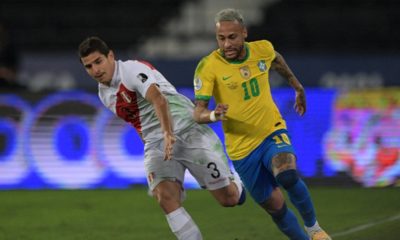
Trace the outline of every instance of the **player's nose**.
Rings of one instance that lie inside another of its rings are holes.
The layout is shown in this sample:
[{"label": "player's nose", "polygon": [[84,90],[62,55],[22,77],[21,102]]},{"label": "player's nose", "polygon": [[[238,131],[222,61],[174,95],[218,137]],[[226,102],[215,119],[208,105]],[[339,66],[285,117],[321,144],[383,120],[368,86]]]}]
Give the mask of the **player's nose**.
[{"label": "player's nose", "polygon": [[93,66],[92,69],[93,73],[96,75],[100,73],[101,69],[97,66]]},{"label": "player's nose", "polygon": [[231,46],[231,45],[230,41],[226,40],[224,43],[224,47],[227,48]]}]

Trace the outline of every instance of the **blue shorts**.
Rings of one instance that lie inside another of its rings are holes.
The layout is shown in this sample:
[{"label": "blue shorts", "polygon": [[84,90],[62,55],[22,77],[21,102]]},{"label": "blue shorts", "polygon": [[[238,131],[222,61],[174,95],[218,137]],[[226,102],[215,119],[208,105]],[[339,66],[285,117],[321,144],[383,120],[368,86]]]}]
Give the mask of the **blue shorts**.
[{"label": "blue shorts", "polygon": [[234,168],[241,178],[246,188],[257,203],[263,203],[269,198],[272,192],[278,185],[273,174],[271,164],[272,158],[279,153],[286,152],[293,153],[295,156],[295,152],[290,142],[290,138],[286,129],[282,129],[274,132],[265,139],[259,146],[243,159],[232,161]]}]

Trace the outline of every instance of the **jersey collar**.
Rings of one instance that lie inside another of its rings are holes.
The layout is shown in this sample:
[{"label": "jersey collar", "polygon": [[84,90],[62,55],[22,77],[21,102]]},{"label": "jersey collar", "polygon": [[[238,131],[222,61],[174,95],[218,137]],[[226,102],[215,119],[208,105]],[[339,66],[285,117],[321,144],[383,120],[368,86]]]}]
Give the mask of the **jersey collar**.
[{"label": "jersey collar", "polygon": [[220,55],[229,63],[234,64],[240,64],[246,61],[249,57],[250,53],[249,49],[248,44],[246,41],[244,45],[246,53],[246,54],[244,58],[239,60],[229,60],[225,59],[221,51],[219,50]]},{"label": "jersey collar", "polygon": [[[111,87],[113,88],[118,87],[119,82],[118,79],[120,78],[119,73],[119,62],[117,61],[115,61],[115,67],[112,79],[110,84],[110,88]],[[109,86],[99,83],[100,86],[103,87],[107,88]]]}]

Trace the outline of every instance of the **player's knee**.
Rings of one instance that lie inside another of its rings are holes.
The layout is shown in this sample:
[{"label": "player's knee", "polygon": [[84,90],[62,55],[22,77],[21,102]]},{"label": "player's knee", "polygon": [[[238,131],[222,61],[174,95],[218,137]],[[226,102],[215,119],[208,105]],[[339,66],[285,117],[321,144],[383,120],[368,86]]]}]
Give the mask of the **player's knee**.
[{"label": "player's knee", "polygon": [[276,178],[277,181],[283,188],[288,189],[290,188],[298,182],[299,178],[297,171],[294,169],[290,169],[282,172],[277,175]]},{"label": "player's knee", "polygon": [[279,220],[283,218],[286,215],[287,209],[288,211],[287,206],[285,202],[282,207],[282,208],[279,209],[274,211],[270,210],[268,210],[268,212],[274,220]]},{"label": "player's knee", "polygon": [[168,190],[167,191],[163,190],[160,190],[156,192],[156,195],[155,195],[159,204],[163,209],[167,211],[171,209],[171,208],[174,209],[179,206],[180,206],[179,192],[176,192]]},{"label": "player's knee", "polygon": [[237,205],[238,201],[237,197],[235,195],[231,194],[231,195],[224,196],[223,198],[218,199],[219,202],[221,206],[226,207],[233,207]]},{"label": "player's knee", "polygon": [[157,198],[159,202],[166,202],[175,201],[180,198],[178,198],[179,193],[174,193],[170,191],[159,191],[157,195]]}]

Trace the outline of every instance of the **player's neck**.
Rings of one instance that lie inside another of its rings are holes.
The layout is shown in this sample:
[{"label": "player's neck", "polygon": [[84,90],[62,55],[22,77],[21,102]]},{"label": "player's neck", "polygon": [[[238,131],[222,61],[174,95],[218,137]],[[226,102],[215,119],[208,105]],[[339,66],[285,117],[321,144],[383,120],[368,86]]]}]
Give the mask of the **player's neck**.
[{"label": "player's neck", "polygon": [[244,46],[241,52],[237,58],[236,60],[240,60],[238,61],[244,60],[247,56],[247,51],[246,53],[247,50]]}]

